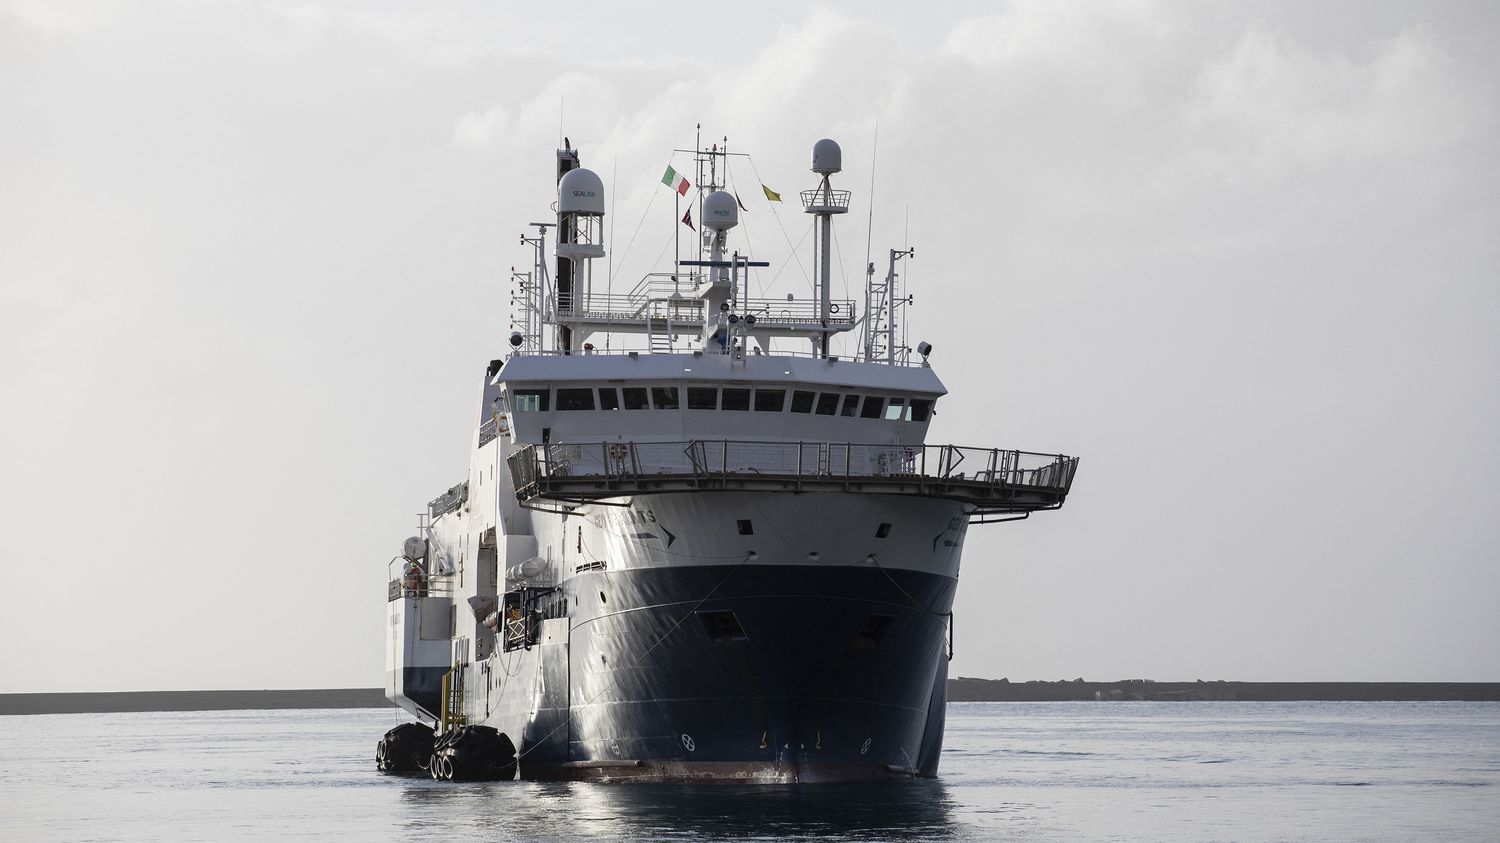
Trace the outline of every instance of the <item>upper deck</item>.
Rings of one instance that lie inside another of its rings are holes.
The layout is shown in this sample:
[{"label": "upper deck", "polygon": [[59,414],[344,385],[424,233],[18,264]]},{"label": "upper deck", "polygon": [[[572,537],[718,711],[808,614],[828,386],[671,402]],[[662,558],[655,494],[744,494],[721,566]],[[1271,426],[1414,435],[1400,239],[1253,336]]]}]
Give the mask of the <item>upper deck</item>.
[{"label": "upper deck", "polygon": [[931,368],[774,354],[626,354],[516,355],[507,360],[489,381],[519,443],[598,441],[602,440],[667,441],[702,438],[727,438],[769,441],[843,441],[915,445],[922,443],[937,400],[947,391]]}]

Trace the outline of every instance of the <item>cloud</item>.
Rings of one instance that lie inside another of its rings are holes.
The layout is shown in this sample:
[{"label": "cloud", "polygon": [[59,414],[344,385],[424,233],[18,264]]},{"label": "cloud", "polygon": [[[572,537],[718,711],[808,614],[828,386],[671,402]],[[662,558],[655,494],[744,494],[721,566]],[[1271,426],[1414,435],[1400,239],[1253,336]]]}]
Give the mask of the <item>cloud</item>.
[{"label": "cloud", "polygon": [[1246,33],[1230,54],[1203,67],[1182,116],[1194,154],[1202,161],[1218,167],[1249,167],[1268,173],[1362,164],[1382,157],[1436,154],[1493,130],[1495,86],[1486,91],[1462,77],[1454,61],[1424,28],[1408,28],[1369,49],[1369,57],[1361,61],[1342,51],[1315,51],[1287,35],[1257,26]]},{"label": "cloud", "polygon": [[453,130],[453,141],[457,146],[473,148],[487,148],[492,146],[502,134],[507,125],[506,114],[502,107],[497,106],[481,111],[470,111],[459,118]]},{"label": "cloud", "polygon": [[1052,63],[1091,66],[1117,61],[1121,51],[1146,40],[1157,40],[1175,28],[1165,10],[1151,0],[1129,0],[1109,3],[1053,2],[1046,0],[1021,0],[1009,4],[1002,12],[964,20],[953,27],[938,53],[976,63]]},{"label": "cloud", "polygon": [[79,35],[98,27],[109,19],[116,6],[106,0],[80,0],[64,3],[51,0],[3,0],[0,4],[0,16],[9,17],[28,29],[44,35]]}]

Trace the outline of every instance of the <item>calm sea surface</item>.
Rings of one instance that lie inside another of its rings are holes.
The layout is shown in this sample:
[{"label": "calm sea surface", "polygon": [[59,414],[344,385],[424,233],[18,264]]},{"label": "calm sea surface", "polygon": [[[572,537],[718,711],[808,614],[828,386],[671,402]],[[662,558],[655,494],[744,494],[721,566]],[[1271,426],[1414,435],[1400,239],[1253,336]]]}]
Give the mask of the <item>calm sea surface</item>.
[{"label": "calm sea surface", "polygon": [[1500,703],[1231,703],[963,703],[951,705],[941,779],[856,785],[703,787],[545,783],[439,783],[428,778],[384,777],[373,770],[374,742],[399,719],[388,710],[257,711],[0,717],[0,840],[217,840],[246,837],[375,840],[580,839],[1080,839],[1500,839]]}]

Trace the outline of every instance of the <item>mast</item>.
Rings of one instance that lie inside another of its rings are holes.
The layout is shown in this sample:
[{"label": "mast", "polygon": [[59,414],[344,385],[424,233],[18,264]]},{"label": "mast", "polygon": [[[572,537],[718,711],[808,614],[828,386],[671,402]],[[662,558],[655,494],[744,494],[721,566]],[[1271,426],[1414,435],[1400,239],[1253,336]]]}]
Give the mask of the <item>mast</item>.
[{"label": "mast", "polygon": [[826,138],[815,142],[811,171],[822,176],[819,188],[801,193],[806,212],[817,216],[820,233],[819,242],[816,247],[820,252],[819,273],[820,336],[818,340],[820,356],[827,358],[829,349],[831,306],[831,221],[833,215],[847,213],[851,192],[844,190],[832,190],[829,176],[841,171],[841,149],[835,141]]},{"label": "mast", "polygon": [[896,264],[901,259],[914,256],[914,246],[903,250],[890,249],[888,270],[883,279],[876,281],[873,262],[868,265],[866,293],[864,359],[872,362],[882,356],[887,363],[895,363],[898,344],[897,337],[898,309],[909,302],[902,298],[900,290],[900,277],[896,270]]},{"label": "mast", "polygon": [[[557,307],[559,317],[570,315],[574,309],[575,280],[573,262],[562,255],[560,247],[556,262],[556,275]],[[557,150],[557,182],[560,188],[563,177],[580,166],[577,154],[564,137],[564,147]],[[556,245],[563,247],[574,241],[576,233],[571,222],[559,220]],[[565,355],[572,351],[572,331],[558,320],[558,346]]]}]

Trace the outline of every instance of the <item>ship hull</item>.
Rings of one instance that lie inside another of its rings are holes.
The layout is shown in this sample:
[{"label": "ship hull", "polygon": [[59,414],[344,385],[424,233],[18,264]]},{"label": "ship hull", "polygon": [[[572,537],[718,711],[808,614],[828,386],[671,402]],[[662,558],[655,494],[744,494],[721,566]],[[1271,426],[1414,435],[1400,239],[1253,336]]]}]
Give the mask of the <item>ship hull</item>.
[{"label": "ship hull", "polygon": [[936,774],[943,725],[949,618],[957,578],[872,564],[865,566],[764,565],[750,562],[592,573],[570,579],[566,589],[572,613],[566,646],[537,646],[539,692],[526,712],[495,713],[521,728],[523,778],[676,781],[812,782]]}]

